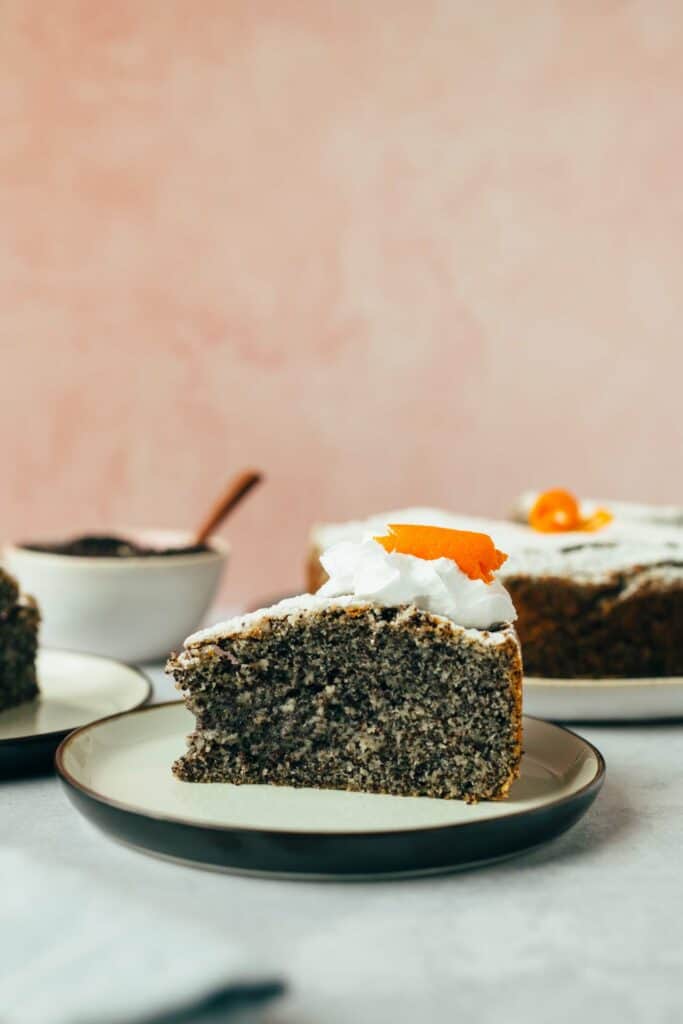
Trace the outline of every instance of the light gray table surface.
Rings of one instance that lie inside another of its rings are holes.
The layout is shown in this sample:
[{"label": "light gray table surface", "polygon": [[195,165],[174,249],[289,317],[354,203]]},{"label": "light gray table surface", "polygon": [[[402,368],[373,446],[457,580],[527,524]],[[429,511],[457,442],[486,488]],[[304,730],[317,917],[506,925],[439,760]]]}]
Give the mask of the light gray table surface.
[{"label": "light gray table surface", "polygon": [[[242,947],[254,969],[286,978],[290,993],[266,1013],[268,1024],[471,1022],[478,1024],[566,1024],[683,1022],[683,724],[648,726],[584,726],[578,729],[604,753],[608,770],[604,788],[586,817],[560,839],[525,856],[477,870],[420,880],[367,883],[321,883],[251,879],[170,864],[117,845],[86,822],[69,803],[55,777],[0,784],[0,823],[11,830],[12,846],[31,855],[48,850],[52,860],[76,869],[109,894],[124,891],[144,908],[151,944],[164,940],[155,930],[155,917],[171,907],[184,919]],[[158,701],[178,696],[159,668],[148,669]]]}]

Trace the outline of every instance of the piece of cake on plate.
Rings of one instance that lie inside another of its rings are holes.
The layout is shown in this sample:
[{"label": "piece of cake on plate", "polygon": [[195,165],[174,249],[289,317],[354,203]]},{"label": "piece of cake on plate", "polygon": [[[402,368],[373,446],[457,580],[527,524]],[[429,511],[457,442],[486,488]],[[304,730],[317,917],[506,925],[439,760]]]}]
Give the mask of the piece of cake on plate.
[{"label": "piece of cake on plate", "polygon": [[383,536],[336,544],[322,556],[328,581],[316,595],[302,595],[193,634],[167,665],[197,722],[186,752],[172,767],[177,778],[189,782],[263,783],[475,801],[505,797],[519,770],[521,754],[521,662],[511,599],[494,574],[506,558],[486,535],[394,523]]},{"label": "piece of cake on plate", "polygon": [[0,569],[0,712],[33,699],[38,693],[35,664],[38,640],[38,630],[40,618],[36,604],[32,598],[21,595],[16,580],[6,572]]}]

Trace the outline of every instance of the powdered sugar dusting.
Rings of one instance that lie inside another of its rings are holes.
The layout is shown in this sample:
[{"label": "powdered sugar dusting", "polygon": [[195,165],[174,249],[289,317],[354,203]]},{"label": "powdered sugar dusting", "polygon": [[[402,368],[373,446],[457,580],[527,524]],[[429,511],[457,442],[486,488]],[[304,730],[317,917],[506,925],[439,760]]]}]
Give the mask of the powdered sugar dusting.
[{"label": "powdered sugar dusting", "polygon": [[618,575],[648,572],[651,579],[671,582],[683,580],[683,545],[672,541],[651,542],[622,540],[607,542],[584,540],[583,544],[551,549],[529,548],[514,552],[504,567],[504,578],[509,579],[515,576],[551,577],[570,578],[575,581],[601,582]]},{"label": "powdered sugar dusting", "polygon": [[[253,627],[262,625],[270,619],[292,618],[333,608],[366,608],[376,606],[375,602],[364,600],[348,595],[325,597],[314,594],[301,594],[284,600],[274,605],[241,615],[232,618],[196,632],[187,638],[184,645],[186,649],[218,641],[223,638],[248,631]],[[504,643],[508,634],[504,631],[487,631],[459,626],[447,617],[429,612],[431,618],[449,624],[464,635],[493,645]]]}]

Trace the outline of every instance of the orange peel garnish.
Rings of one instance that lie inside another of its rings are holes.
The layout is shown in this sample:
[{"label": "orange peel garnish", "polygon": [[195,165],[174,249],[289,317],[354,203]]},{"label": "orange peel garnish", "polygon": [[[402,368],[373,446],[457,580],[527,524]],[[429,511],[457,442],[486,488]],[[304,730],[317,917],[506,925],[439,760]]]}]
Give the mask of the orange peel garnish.
[{"label": "orange peel garnish", "polygon": [[613,521],[613,515],[606,509],[600,508],[595,511],[593,515],[583,520],[581,528],[585,531],[593,532],[601,529]]},{"label": "orange peel garnish", "polygon": [[496,548],[491,537],[483,533],[438,527],[409,524],[388,524],[388,535],[373,537],[386,551],[412,555],[427,560],[433,560],[443,557],[453,560],[469,578],[489,583],[493,581],[493,574],[506,560],[508,556]]},{"label": "orange peel garnish", "polygon": [[529,525],[535,530],[548,533],[578,531],[592,532],[601,529],[612,521],[613,515],[606,509],[597,509],[594,514],[588,517],[582,516],[578,500],[574,495],[564,489],[551,489],[539,495],[529,512]]}]

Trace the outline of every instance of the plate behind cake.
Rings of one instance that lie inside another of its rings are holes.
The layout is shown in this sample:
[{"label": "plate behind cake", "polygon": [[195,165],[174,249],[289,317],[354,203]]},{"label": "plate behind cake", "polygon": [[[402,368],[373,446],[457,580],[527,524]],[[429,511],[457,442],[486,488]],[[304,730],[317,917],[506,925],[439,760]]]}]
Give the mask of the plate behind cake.
[{"label": "plate behind cake", "polygon": [[184,735],[192,729],[193,717],[179,701],[116,716],[76,731],[61,744],[56,765],[73,803],[89,820],[117,840],[152,854],[214,869],[261,875],[346,879],[421,874],[459,869],[509,857],[560,835],[582,816],[596,797],[605,775],[601,754],[587,742],[557,725],[525,718],[525,753],[520,777],[507,800],[468,805],[461,801],[389,796],[275,786],[184,783],[174,778],[168,766],[184,746]]},{"label": "plate behind cake", "polygon": [[36,699],[0,713],[0,778],[51,770],[54,753],[60,741],[72,730],[106,716],[140,707],[151,696],[151,683],[136,668],[106,658],[72,652],[42,649],[37,656],[37,670],[40,692]]},{"label": "plate behind cake", "polygon": [[525,707],[531,714],[557,721],[572,722],[650,722],[683,719],[683,677],[662,677],[651,678],[570,679],[525,677],[523,685]]}]

